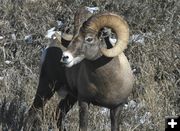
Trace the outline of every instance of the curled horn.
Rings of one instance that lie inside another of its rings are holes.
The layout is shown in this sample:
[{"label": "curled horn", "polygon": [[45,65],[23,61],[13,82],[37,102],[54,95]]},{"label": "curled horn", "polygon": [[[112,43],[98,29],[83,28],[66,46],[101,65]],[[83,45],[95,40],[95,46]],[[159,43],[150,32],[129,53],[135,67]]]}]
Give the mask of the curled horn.
[{"label": "curled horn", "polygon": [[83,28],[86,30],[91,30],[96,32],[97,33],[104,27],[108,27],[113,29],[117,36],[117,40],[116,44],[113,48],[109,49],[107,49],[103,47],[101,47],[101,50],[102,54],[108,57],[114,57],[122,53],[127,46],[129,37],[129,29],[127,24],[125,20],[123,20],[123,18],[115,14],[109,13],[106,13],[102,14],[96,15],[90,18],[84,23]]},{"label": "curled horn", "polygon": [[80,28],[85,21],[91,16],[92,16],[92,13],[88,11],[87,7],[83,7],[85,6],[81,7],[76,11],[74,18],[74,35],[78,34]]}]

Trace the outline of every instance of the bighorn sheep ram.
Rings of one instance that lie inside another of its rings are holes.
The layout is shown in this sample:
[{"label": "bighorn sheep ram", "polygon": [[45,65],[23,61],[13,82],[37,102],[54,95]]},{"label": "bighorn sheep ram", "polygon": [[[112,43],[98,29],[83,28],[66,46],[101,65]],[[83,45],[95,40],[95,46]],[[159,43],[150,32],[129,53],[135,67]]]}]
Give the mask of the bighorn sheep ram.
[{"label": "bighorn sheep ram", "polygon": [[[127,46],[129,37],[129,31],[128,26],[125,20],[121,17],[115,14],[111,13],[104,13],[102,14],[97,14],[91,17],[84,22],[80,28],[74,28],[78,30],[76,30],[73,38],[66,50],[63,53],[61,60],[65,65],[67,67],[65,71],[69,89],[68,89],[70,93],[78,99],[80,107],[80,130],[87,131],[87,123],[88,119],[87,110],[88,103],[91,103],[95,105],[106,107],[110,109],[111,127],[112,131],[119,131],[119,125],[118,118],[122,105],[127,99],[131,92],[133,87],[133,76],[130,65],[126,57],[123,52]],[[98,39],[98,34],[103,27],[107,27],[111,28],[116,33],[117,37],[117,41],[115,46],[113,47],[108,43],[104,44]]]}]

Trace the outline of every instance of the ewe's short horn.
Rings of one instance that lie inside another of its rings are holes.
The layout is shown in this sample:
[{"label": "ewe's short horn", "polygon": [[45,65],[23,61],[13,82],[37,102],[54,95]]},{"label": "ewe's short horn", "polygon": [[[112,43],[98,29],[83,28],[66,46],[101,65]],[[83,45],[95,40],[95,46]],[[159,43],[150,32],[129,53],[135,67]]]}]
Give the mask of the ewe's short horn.
[{"label": "ewe's short horn", "polygon": [[85,28],[88,29],[96,31],[98,33],[103,27],[107,27],[112,28],[115,32],[118,38],[117,39],[116,45],[112,48],[111,49],[107,49],[102,47],[101,50],[101,51],[105,56],[110,57],[114,57],[122,53],[127,46],[129,37],[129,29],[127,24],[125,20],[123,20],[123,18],[115,14],[109,13],[106,13],[102,14],[96,15],[88,19],[84,24]]},{"label": "ewe's short horn", "polygon": [[73,35],[64,33],[59,32],[61,33],[55,32],[55,35],[58,40],[61,41],[61,39],[63,39],[67,41],[71,41],[73,37]]}]

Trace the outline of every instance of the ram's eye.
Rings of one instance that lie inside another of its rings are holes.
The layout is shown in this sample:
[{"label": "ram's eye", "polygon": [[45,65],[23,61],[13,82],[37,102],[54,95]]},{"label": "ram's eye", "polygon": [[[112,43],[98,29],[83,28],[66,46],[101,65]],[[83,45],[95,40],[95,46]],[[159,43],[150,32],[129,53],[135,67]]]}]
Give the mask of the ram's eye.
[{"label": "ram's eye", "polygon": [[86,42],[91,43],[92,43],[94,39],[92,38],[94,37],[86,37],[85,40]]}]

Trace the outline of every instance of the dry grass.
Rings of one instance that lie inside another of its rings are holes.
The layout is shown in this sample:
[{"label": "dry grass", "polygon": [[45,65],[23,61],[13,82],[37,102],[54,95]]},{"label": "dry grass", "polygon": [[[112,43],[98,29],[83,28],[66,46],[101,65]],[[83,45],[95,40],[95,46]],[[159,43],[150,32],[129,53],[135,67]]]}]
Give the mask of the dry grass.
[{"label": "dry grass", "polygon": [[[125,107],[121,116],[122,123],[121,130],[124,131],[164,130],[165,116],[180,115],[180,57],[179,53],[180,47],[180,13],[180,2],[177,0],[115,0],[112,3],[107,0],[97,0],[96,2],[79,0],[19,0],[15,1],[11,0],[0,0],[0,36],[4,37],[0,41],[0,130],[4,131],[11,129],[17,131],[21,128],[24,115],[33,100],[37,88],[39,71],[39,62],[42,48],[49,42],[44,37],[45,32],[50,28],[54,26],[57,20],[61,20],[66,24],[61,30],[68,32],[73,32],[73,18],[75,10],[81,5],[94,6],[99,6],[101,11],[112,11],[124,16],[124,18],[128,21],[130,29],[131,37],[128,48],[125,53],[131,63],[136,79],[133,92],[129,99],[129,101]],[[89,130],[104,131],[110,130],[109,112],[102,108],[91,106],[89,118]],[[41,126],[43,130],[56,129],[56,123],[54,118],[54,114],[58,101],[58,97],[54,96],[47,104],[45,108],[44,120]],[[78,131],[78,108],[77,104],[68,114],[65,124],[68,131]],[[28,44],[24,41],[24,37],[32,33],[32,44]]]}]

